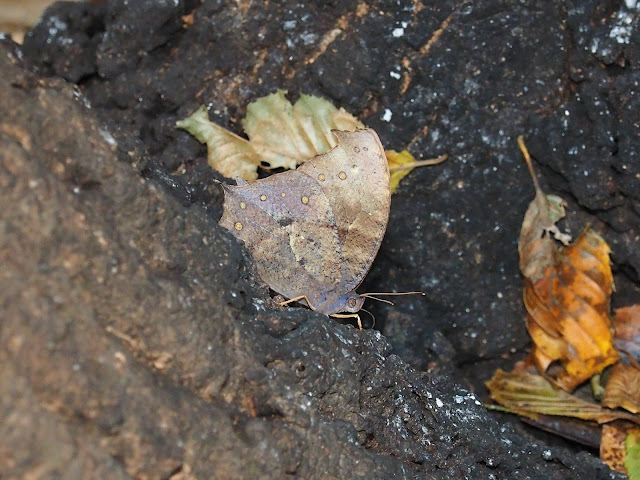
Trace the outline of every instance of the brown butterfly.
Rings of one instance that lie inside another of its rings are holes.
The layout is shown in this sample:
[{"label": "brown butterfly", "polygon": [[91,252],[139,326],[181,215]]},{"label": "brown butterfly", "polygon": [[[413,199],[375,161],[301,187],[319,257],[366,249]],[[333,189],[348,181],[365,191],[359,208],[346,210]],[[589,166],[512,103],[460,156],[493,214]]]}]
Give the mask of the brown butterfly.
[{"label": "brown butterfly", "polygon": [[[384,149],[376,133],[370,129],[351,132],[334,131],[339,144],[331,150],[304,163],[296,169],[273,175],[249,184],[243,182],[237,186],[223,185],[225,193],[224,212],[219,223],[241,240],[252,253],[260,276],[273,290],[289,299],[281,305],[304,299],[309,307],[326,315],[339,318],[356,318],[360,329],[362,325],[358,313],[366,298],[384,294],[359,294],[355,292],[369,269],[378,251],[388,223],[390,204],[389,171]],[[412,294],[423,292],[406,292]]]}]

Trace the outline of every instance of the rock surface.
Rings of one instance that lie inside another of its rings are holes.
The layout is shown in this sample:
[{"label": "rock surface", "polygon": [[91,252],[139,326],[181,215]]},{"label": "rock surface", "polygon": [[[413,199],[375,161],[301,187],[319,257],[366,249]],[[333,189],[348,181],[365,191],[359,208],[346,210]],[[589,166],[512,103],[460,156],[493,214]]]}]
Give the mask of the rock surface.
[{"label": "rock surface", "polygon": [[[638,82],[639,11],[608,2],[509,4],[494,1],[424,5],[419,2],[278,2],[269,4],[225,1],[121,2],[57,4],[19,47],[5,40],[0,46],[0,310],[0,466],[5,478],[85,478],[88,470],[100,478],[540,478],[617,478],[590,451],[555,442],[485,411],[483,383],[497,366],[508,367],[527,350],[516,248],[520,222],[534,191],[514,139],[525,133],[544,187],[569,201],[567,228],[575,234],[590,221],[612,246],[617,288],[615,306],[639,301],[640,184]],[[205,102],[213,120],[237,131],[247,103],[278,88],[325,96],[376,129],[385,145],[427,158],[448,152],[447,163],[411,172],[393,196],[391,218],[382,249],[361,291],[426,290],[427,297],[398,300],[396,307],[372,306],[381,330],[359,331],[302,308],[279,309],[256,277],[248,254],[217,222],[221,212],[221,190],[206,162],[204,147],[173,125]]]}]

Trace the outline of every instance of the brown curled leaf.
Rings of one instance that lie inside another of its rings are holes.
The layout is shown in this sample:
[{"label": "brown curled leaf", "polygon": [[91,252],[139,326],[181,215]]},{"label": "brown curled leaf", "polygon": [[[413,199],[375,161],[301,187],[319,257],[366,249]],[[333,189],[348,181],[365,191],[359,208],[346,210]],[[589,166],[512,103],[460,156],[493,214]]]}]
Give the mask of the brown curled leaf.
[{"label": "brown curled leaf", "polygon": [[614,408],[621,407],[633,413],[640,413],[640,370],[633,365],[623,363],[619,363],[612,367],[605,389],[602,401],[602,405],[609,408]]},{"label": "brown curled leaf", "polygon": [[544,194],[537,183],[529,155],[520,137],[519,143],[531,172],[536,190],[536,196],[525,214],[519,242],[520,267],[525,279],[524,300],[527,311],[527,327],[534,343],[533,357],[540,372],[544,374],[553,362],[560,361],[563,368],[555,377],[555,382],[566,391],[571,391],[578,385],[617,361],[619,357],[613,345],[609,308],[613,282],[609,259],[610,246],[594,231],[588,227],[573,244],[569,244],[568,236],[560,232],[555,223],[564,216],[564,202],[558,197]]},{"label": "brown curled leaf", "polygon": [[614,422],[603,427],[600,445],[600,459],[613,470],[626,474],[630,480],[636,480],[640,479],[640,428],[626,422]]},{"label": "brown curled leaf", "polygon": [[636,361],[640,361],[640,304],[624,307],[616,309],[614,320],[615,329],[614,342],[615,346],[618,351],[623,351],[632,356]]},{"label": "brown curled leaf", "polygon": [[626,474],[625,461],[626,453],[625,440],[630,430],[638,428],[626,422],[613,422],[603,426],[601,435],[600,446],[600,459],[613,470]]}]

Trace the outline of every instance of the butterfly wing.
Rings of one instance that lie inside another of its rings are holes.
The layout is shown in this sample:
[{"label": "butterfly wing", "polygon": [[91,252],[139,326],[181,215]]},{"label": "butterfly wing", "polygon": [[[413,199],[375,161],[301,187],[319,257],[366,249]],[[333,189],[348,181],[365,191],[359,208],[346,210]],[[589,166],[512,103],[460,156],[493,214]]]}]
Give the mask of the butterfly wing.
[{"label": "butterfly wing", "polygon": [[219,223],[242,240],[252,253],[261,278],[274,290],[290,299],[304,294],[316,309],[325,314],[337,313],[336,300],[358,287],[369,269],[378,250],[388,222],[390,200],[388,167],[382,146],[374,130],[361,130],[354,132],[335,132],[340,144],[330,151],[306,162],[296,170],[284,172],[243,186],[225,186],[224,213]]},{"label": "butterfly wing", "polygon": [[336,256],[336,261],[340,266],[340,279],[333,292],[337,296],[341,296],[354,290],[362,281],[369,269],[378,251],[388,224],[390,204],[389,171],[384,149],[376,133],[371,129],[352,132],[333,131],[339,141],[338,146],[326,153],[304,163],[296,170],[316,180],[330,202],[337,231],[339,249]]},{"label": "butterfly wing", "polygon": [[288,298],[306,295],[313,306],[323,304],[324,291],[340,280],[339,264],[335,260],[335,253],[338,249],[338,239],[331,207],[324,193],[312,179],[295,171],[289,171],[241,186],[224,186],[225,194],[224,212],[220,224],[231,231],[251,252],[262,280],[274,290]]}]

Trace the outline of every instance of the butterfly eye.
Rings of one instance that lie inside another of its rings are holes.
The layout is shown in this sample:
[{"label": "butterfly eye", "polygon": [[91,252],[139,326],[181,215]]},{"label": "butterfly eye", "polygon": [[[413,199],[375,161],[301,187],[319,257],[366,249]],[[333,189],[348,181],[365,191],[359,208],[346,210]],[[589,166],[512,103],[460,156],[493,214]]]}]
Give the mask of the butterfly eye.
[{"label": "butterfly eye", "polygon": [[350,297],[347,301],[346,303],[349,308],[355,308],[357,305],[357,299],[354,297]]}]

